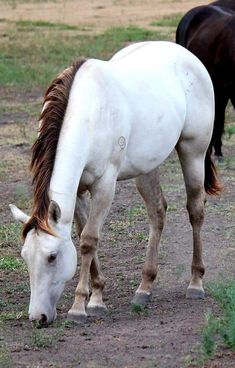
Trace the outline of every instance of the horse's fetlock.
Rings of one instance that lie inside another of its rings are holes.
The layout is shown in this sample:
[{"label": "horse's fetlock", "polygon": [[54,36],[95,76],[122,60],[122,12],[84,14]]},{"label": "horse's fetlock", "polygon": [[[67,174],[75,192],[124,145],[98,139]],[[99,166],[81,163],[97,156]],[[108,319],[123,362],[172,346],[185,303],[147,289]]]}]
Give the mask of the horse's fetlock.
[{"label": "horse's fetlock", "polygon": [[192,264],[192,274],[196,273],[202,278],[205,272],[205,266],[202,264]]},{"label": "horse's fetlock", "polygon": [[82,297],[83,298],[87,299],[89,296],[89,289],[88,289],[84,287],[77,287],[76,291],[75,292],[75,297],[78,298]]},{"label": "horse's fetlock", "polygon": [[149,282],[150,280],[152,283],[155,279],[157,274],[157,268],[155,267],[153,268],[147,268],[149,269],[144,268],[142,274],[143,272],[143,277],[147,278]]}]

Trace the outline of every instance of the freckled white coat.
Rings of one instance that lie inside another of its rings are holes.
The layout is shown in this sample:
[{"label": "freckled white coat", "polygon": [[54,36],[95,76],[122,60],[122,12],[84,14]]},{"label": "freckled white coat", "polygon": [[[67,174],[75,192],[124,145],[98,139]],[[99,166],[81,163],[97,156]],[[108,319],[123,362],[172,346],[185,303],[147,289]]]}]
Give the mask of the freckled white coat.
[{"label": "freckled white coat", "polygon": [[[40,319],[40,315],[46,315],[48,321],[54,320],[56,303],[62,291],[64,282],[75,272],[75,263],[65,261],[75,259],[74,248],[71,239],[71,228],[77,195],[87,189],[91,192],[92,202],[91,209],[87,223],[82,233],[80,244],[82,248],[88,247],[89,239],[97,239],[113,198],[116,180],[138,177],[150,173],[164,161],[178,143],[182,157],[181,162],[186,180],[186,187],[194,186],[202,191],[204,183],[204,162],[205,154],[211,138],[214,118],[214,96],[212,84],[207,71],[198,59],[185,49],[173,43],[165,42],[145,42],[132,45],[120,51],[109,62],[92,59],[85,62],[75,76],[70,93],[68,104],[59,139],[50,187],[50,198],[58,204],[60,215],[59,222],[52,225],[60,236],[59,240],[48,234],[34,234],[32,229],[27,236],[24,247],[31,279],[37,278],[31,285],[30,319]],[[94,268],[95,278],[100,278],[97,255],[91,245],[92,252],[82,252],[81,278],[76,293],[75,303],[70,311],[71,316],[85,316],[85,298],[88,294],[88,276],[90,267]],[[58,250],[64,266],[58,270],[59,264],[53,268],[49,265],[45,265],[45,243],[47,255]],[[101,294],[103,287],[95,287],[89,303],[91,308],[104,306]],[[190,286],[203,291],[200,277],[194,275]],[[141,284],[137,292],[150,294],[150,286],[145,287]],[[157,228],[151,225],[151,237]],[[53,285],[63,285],[56,291]],[[37,260],[35,261],[35,249],[37,249]]]}]

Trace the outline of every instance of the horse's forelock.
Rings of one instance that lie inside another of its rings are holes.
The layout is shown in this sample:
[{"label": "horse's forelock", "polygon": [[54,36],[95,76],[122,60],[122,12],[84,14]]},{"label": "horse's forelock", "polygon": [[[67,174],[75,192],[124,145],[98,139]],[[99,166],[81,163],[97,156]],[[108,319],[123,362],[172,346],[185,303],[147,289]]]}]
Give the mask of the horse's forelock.
[{"label": "horse's forelock", "polygon": [[66,69],[52,81],[45,94],[42,112],[39,118],[40,123],[39,128],[39,133],[37,139],[32,147],[32,158],[30,168],[33,174],[33,183],[34,187],[33,198],[33,205],[32,214],[29,220],[25,225],[23,231],[23,238],[25,238],[28,232],[33,228],[39,229],[53,235],[53,231],[48,222],[48,210],[50,201],[48,191],[54,164],[57,146],[62,125],[68,103],[69,95],[76,72],[87,59],[79,59],[70,67]]}]

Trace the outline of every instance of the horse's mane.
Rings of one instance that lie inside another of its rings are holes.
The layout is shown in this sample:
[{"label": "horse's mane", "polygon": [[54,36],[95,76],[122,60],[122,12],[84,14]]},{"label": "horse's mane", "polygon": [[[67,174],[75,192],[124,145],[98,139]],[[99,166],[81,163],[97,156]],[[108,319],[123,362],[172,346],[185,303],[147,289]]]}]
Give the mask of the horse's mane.
[{"label": "horse's mane", "polygon": [[25,224],[22,235],[24,239],[28,232],[33,228],[40,229],[48,233],[53,235],[53,232],[48,221],[48,210],[50,201],[48,192],[54,164],[57,146],[62,125],[68,103],[69,95],[76,72],[87,59],[79,59],[70,67],[66,69],[54,79],[48,88],[45,94],[42,111],[39,119],[40,123],[39,128],[39,135],[32,147],[32,158],[30,168],[33,174],[33,182],[34,188],[32,213],[29,221]]}]

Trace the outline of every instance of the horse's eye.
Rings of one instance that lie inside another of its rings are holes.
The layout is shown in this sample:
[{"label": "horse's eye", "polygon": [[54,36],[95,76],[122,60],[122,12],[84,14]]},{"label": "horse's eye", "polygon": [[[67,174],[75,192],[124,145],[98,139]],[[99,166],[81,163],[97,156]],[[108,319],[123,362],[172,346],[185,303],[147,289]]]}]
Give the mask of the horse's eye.
[{"label": "horse's eye", "polygon": [[56,259],[57,254],[56,256],[56,254],[52,254],[50,255],[49,255],[48,259],[48,263],[53,263]]}]

